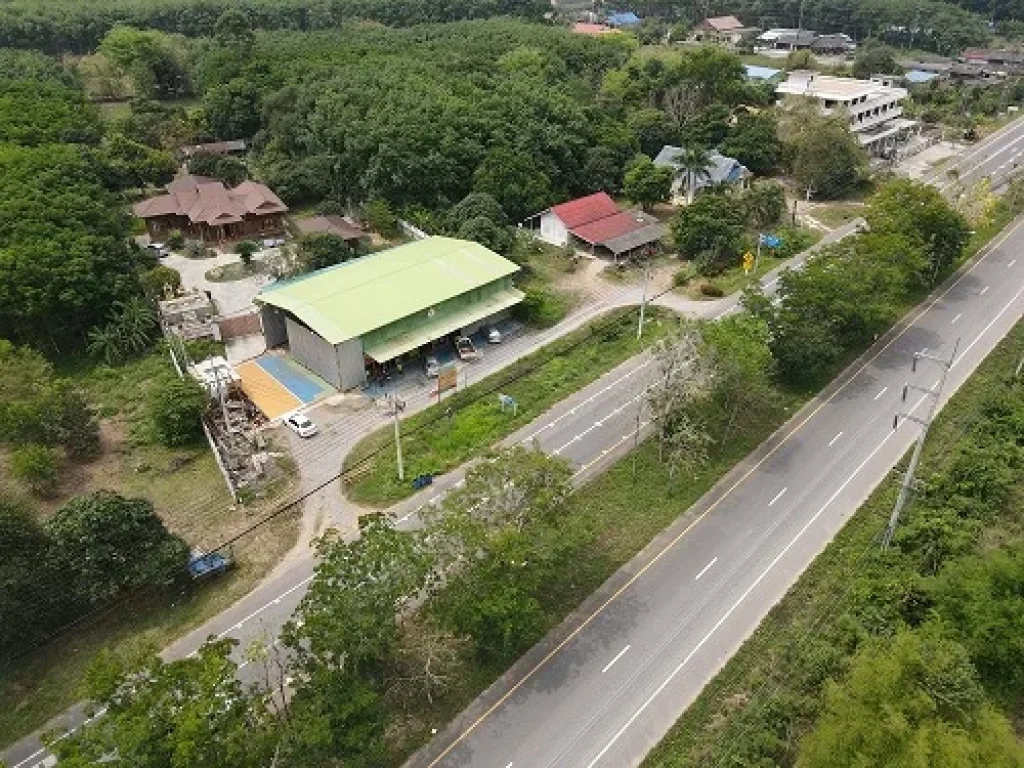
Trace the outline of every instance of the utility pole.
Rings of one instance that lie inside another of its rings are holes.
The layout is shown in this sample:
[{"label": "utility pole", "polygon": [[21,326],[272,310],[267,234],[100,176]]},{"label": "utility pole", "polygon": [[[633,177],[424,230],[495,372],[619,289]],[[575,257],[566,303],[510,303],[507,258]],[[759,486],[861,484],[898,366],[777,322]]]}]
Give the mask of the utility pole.
[{"label": "utility pole", "polygon": [[644,278],[642,299],[640,307],[639,319],[637,333],[637,340],[641,340],[645,313],[645,307],[647,299],[648,284],[650,276],[650,271],[648,266],[645,262],[644,267]]},{"label": "utility pole", "polygon": [[920,352],[914,354],[911,372],[916,372],[917,362],[921,359],[929,360],[940,366],[942,373],[936,388],[926,388],[908,383],[904,385],[902,399],[905,403],[909,390],[918,391],[931,398],[927,417],[920,419],[909,413],[898,413],[893,419],[893,430],[899,426],[900,418],[913,421],[922,426],[907,470],[904,476],[898,496],[882,539],[882,548],[887,549],[892,541],[900,516],[916,486],[915,475],[927,435],[934,418],[949,371],[954,363],[959,345],[958,338],[952,354],[948,360]]},{"label": "utility pole", "polygon": [[641,396],[638,400],[638,405],[634,438],[634,448],[632,452],[632,473],[634,482],[635,482],[637,470],[637,460],[638,448],[640,440],[640,436],[642,413],[642,409],[645,397]]},{"label": "utility pole", "polygon": [[396,452],[396,458],[398,478],[400,481],[404,481],[404,468],[401,448],[400,435],[399,416],[405,407],[405,402],[401,400],[395,395],[390,395],[389,399],[391,403],[394,423],[394,429]]}]

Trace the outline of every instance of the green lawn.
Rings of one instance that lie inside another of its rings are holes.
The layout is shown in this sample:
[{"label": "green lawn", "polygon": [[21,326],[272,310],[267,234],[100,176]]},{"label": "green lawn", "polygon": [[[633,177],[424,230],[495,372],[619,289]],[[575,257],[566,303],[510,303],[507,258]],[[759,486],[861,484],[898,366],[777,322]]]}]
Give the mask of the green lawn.
[{"label": "green lawn", "polygon": [[865,206],[854,202],[830,202],[828,203],[815,204],[814,208],[810,210],[809,215],[826,226],[835,229],[843,226],[864,215]]},{"label": "green lawn", "polygon": [[[649,319],[642,343],[636,340],[637,309],[618,309],[552,343],[503,370],[402,421],[402,447],[407,479],[423,473],[442,473],[459,466],[540,415],[544,411],[659,339],[677,325],[677,315],[656,307],[646,314]],[[410,481],[398,482],[391,427],[384,427],[363,439],[346,457],[345,469],[358,468],[359,476],[344,490],[349,498],[360,503],[384,506],[414,493]],[[498,391],[516,397],[519,414],[501,413],[497,400]],[[450,421],[443,415],[448,407],[454,412]]]},{"label": "green lawn", "polygon": [[[820,707],[822,686],[829,677],[840,676],[861,638],[853,616],[866,620],[882,635],[892,631],[900,611],[897,603],[915,596],[902,594],[909,561],[916,553],[894,549],[883,555],[877,543],[898,492],[899,474],[892,472],[757,629],[678,721],[644,763],[649,768],[707,765],[792,765],[800,735],[811,726]],[[984,417],[987,397],[1004,390],[1024,352],[1024,324],[1019,323],[947,405],[931,429],[917,477],[943,476],[958,451],[958,444],[971,425]],[[1001,518],[990,519],[978,549],[1022,536],[1024,525],[1018,506],[1016,514],[1009,508]],[[1024,499],[1024,477],[1017,475],[1017,500]]]}]

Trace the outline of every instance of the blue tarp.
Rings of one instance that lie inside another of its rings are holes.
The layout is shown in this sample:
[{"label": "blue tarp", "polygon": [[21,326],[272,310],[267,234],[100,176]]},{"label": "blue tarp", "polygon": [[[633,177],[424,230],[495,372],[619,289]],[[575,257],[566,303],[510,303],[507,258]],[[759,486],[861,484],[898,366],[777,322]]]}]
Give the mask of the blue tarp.
[{"label": "blue tarp", "polygon": [[634,12],[615,12],[608,16],[606,20],[607,24],[614,27],[631,26],[640,24],[641,20]]}]

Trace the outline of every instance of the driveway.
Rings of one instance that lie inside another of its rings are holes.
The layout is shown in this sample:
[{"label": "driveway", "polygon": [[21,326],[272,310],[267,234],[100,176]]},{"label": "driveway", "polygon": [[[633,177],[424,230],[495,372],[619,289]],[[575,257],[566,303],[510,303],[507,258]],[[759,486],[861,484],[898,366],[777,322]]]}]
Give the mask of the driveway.
[{"label": "driveway", "polygon": [[[239,262],[240,258],[237,254],[215,251],[216,255],[212,258],[200,259],[192,259],[176,254],[171,254],[162,260],[163,264],[180,272],[183,288],[208,291],[215,302],[220,315],[239,314],[251,310],[254,297],[273,279],[266,275],[257,275],[230,282],[214,282],[207,280],[205,276],[208,271],[217,267]],[[275,249],[269,249],[253,255],[255,259],[265,259],[274,254]]]}]

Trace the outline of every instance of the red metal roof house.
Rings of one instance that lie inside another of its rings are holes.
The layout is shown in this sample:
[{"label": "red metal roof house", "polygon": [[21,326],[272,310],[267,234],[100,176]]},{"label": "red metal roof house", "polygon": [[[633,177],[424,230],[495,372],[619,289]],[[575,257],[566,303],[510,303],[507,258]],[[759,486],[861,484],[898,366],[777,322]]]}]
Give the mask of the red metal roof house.
[{"label": "red metal roof house", "polygon": [[584,244],[593,254],[599,251],[608,253],[617,261],[620,256],[627,256],[632,252],[661,240],[666,234],[666,230],[657,220],[638,210],[624,211],[604,191],[554,206],[532,218],[539,218],[539,238],[555,245]]}]

